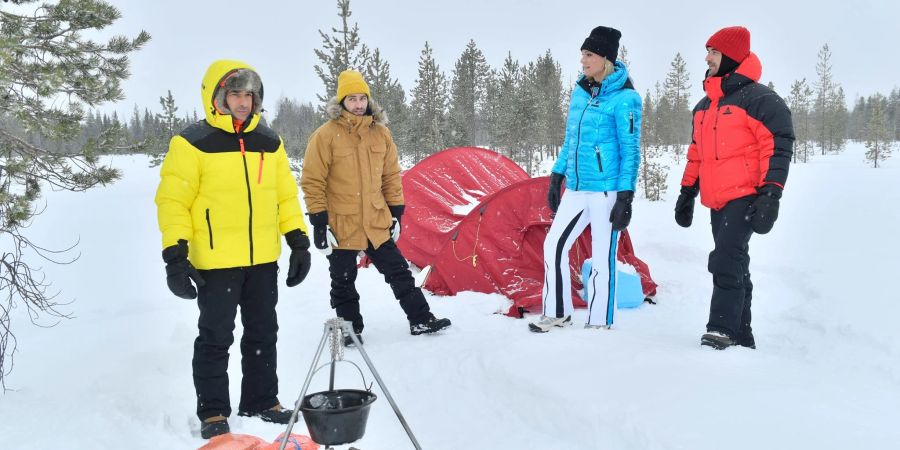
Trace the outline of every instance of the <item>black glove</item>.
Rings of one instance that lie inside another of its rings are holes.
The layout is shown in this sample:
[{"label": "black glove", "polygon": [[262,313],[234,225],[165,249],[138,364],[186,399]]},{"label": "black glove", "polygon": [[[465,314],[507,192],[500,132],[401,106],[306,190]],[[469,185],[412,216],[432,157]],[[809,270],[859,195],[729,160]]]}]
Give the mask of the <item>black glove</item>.
[{"label": "black glove", "polygon": [[336,239],[328,224],[328,215],[327,211],[322,211],[317,213],[309,214],[310,222],[314,227],[313,234],[313,238],[314,244],[318,250],[326,256],[330,255],[334,247],[338,244]]},{"label": "black glove", "polygon": [[389,207],[391,212],[392,218],[392,223],[390,229],[391,239],[396,243],[400,237],[402,225],[401,222],[401,218],[403,214],[405,209],[405,205],[394,205]]},{"label": "black glove", "polygon": [[766,234],[771,230],[778,216],[779,204],[783,189],[777,185],[771,184],[766,184],[761,187],[757,188],[758,195],[751,204],[746,213],[745,218],[750,224],[753,231],[760,234]]},{"label": "black glove", "polygon": [[563,175],[553,172],[550,177],[550,182],[548,192],[548,206],[552,212],[556,212],[560,203],[561,195],[561,189],[564,178]]},{"label": "black glove", "polygon": [[632,212],[632,203],[634,195],[634,191],[618,191],[616,201],[610,213],[610,221],[612,224],[612,229],[616,231],[624,230],[630,223]]},{"label": "black glove", "polygon": [[291,250],[289,261],[289,267],[287,275],[286,283],[288,287],[293,287],[301,283],[306,277],[309,272],[311,265],[311,256],[309,250],[310,243],[306,234],[301,229],[295,229],[285,234],[285,239]]},{"label": "black glove", "polygon": [[675,218],[676,222],[679,226],[687,228],[691,226],[692,222],[695,199],[699,191],[699,180],[691,186],[681,186],[681,192],[676,202],[675,209]]},{"label": "black glove", "polygon": [[188,242],[182,239],[178,241],[177,245],[169,246],[162,251],[162,257],[166,264],[167,283],[168,287],[173,294],[184,299],[195,299],[197,296],[197,290],[191,282],[191,280],[199,287],[205,286],[205,282],[199,273],[188,260]]}]

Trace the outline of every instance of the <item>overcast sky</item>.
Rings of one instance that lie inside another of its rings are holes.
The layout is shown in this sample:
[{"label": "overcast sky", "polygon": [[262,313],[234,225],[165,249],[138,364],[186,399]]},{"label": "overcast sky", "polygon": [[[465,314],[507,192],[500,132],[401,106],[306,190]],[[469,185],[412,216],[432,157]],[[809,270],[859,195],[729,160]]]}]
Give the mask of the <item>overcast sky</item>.
[{"label": "overcast sky", "polygon": [[[594,2],[553,0],[466,0],[444,1],[410,0],[351,0],[352,20],[358,24],[362,40],[371,48],[379,48],[407,93],[414,87],[419,56],[426,40],[432,47],[438,63],[450,80],[454,63],[470,39],[474,39],[492,67],[499,67],[508,52],[522,63],[530,61],[549,49],[562,66],[565,83],[571,83],[579,70],[580,45],[593,27],[600,25],[616,27],[624,33],[620,43],[628,48],[632,76],[641,95],[663,79],[675,54],[679,51],[688,64],[694,101],[703,94],[699,82],[706,68],[704,44],[711,34],[724,26],[745,25],[752,33],[751,49],[759,55],[763,66],[762,82],[773,81],[779,94],[788,95],[791,82],[804,77],[813,83],[818,50],[826,43],[831,47],[834,79],[844,87],[849,103],[858,95],[866,96],[900,87],[900,2],[893,0],[826,0],[822,1],[756,0],[751,2],[676,0]],[[127,99],[102,109],[129,115],[134,105],[159,110],[158,98],[171,90],[182,112],[199,109],[199,84],[210,61],[222,58],[242,59],[258,69],[266,88],[266,104],[272,111],[279,95],[312,102],[324,87],[312,68],[317,61],[312,50],[322,45],[318,32],[339,26],[336,1],[201,0],[113,0],[124,16],[110,28],[115,34],[135,35],[141,28],[152,34],[152,40],[132,57],[132,77],[123,84]]]}]

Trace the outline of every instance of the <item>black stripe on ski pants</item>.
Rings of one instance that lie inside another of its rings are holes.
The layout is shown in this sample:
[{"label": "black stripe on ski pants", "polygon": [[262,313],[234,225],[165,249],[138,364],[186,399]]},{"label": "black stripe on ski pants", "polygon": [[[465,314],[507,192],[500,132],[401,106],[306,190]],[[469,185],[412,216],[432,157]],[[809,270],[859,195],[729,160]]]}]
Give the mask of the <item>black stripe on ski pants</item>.
[{"label": "black stripe on ski pants", "polygon": [[241,322],[244,329],[240,344],[242,359],[242,378],[239,411],[256,412],[271,408],[277,404],[278,382],[276,371],[276,347],[278,326],[275,307],[277,303],[277,262],[246,267],[199,271],[207,284],[198,289],[198,304],[200,311],[198,323],[199,334],[194,343],[193,376],[197,397],[197,415],[201,420],[218,415],[229,416],[231,412],[229,393],[229,380],[227,372],[230,347],[234,341],[235,320],[238,306],[241,310]]},{"label": "black stripe on ski pants", "polygon": [[[390,286],[395,297],[411,323],[420,323],[430,316],[430,308],[420,288],[416,287],[407,262],[393,240],[388,240],[375,249],[370,241],[365,252]],[[352,323],[355,331],[359,333],[363,330],[364,324],[359,305],[360,296],[355,286],[357,274],[357,260],[358,250],[346,250],[336,249],[328,256],[331,281],[330,299],[337,316]]]},{"label": "black stripe on ski pants", "polygon": [[749,269],[750,258],[749,253],[749,241],[752,235],[750,224],[745,219],[745,214],[755,196],[749,196],[730,201],[719,211],[711,210],[711,227],[716,248],[709,255],[708,270],[713,276],[713,289],[707,330],[721,332],[733,337],[750,332],[752,291],[753,287]]},{"label": "black stripe on ski pants", "polygon": [[553,256],[555,264],[553,269],[556,283],[554,295],[556,300],[555,317],[560,318],[564,317],[564,289],[563,276],[570,276],[567,263],[565,268],[562,267],[563,252],[567,252],[571,249],[565,245],[571,234],[573,229],[581,218],[583,211],[579,211],[566,226],[560,237],[556,243],[556,250]]}]

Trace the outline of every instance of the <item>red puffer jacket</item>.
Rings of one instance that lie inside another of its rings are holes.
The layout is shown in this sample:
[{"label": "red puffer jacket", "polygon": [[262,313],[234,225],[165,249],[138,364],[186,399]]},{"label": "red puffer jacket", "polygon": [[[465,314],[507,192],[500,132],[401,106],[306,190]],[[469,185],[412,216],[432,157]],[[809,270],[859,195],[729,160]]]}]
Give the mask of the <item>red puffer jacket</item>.
[{"label": "red puffer jacket", "polygon": [[783,188],[787,178],[794,137],[790,112],[782,98],[769,88],[758,83],[761,73],[761,63],[752,51],[735,71],[722,77],[710,77],[703,81],[706,95],[693,110],[693,135],[681,184],[685,186],[694,185],[699,177],[701,202],[705,206],[718,210],[734,199],[756,194],[756,188],[764,184],[775,184]]}]

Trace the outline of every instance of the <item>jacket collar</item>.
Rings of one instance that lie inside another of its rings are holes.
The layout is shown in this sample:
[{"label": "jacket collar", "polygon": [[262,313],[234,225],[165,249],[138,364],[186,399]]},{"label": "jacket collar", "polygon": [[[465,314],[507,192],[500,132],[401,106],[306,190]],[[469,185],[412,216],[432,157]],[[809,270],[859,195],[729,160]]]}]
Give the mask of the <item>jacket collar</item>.
[{"label": "jacket collar", "polygon": [[751,83],[758,82],[761,77],[761,64],[757,56],[752,51],[745,60],[732,72],[723,76],[716,76],[707,78],[703,81],[704,91],[711,100],[717,100]]},{"label": "jacket collar", "polygon": [[[347,112],[338,101],[337,97],[333,97],[326,102],[325,113],[326,119],[335,120],[341,118],[343,113]],[[369,105],[372,112],[372,116],[358,116],[361,117],[370,117],[373,123],[384,125],[386,126],[389,122],[386,112],[381,107],[377,102],[370,98],[369,101]],[[354,115],[347,113],[351,116]]]},{"label": "jacket collar", "polygon": [[[590,80],[583,74],[578,78],[577,83],[580,86],[587,92],[593,96],[601,96],[611,92],[625,88],[633,88],[629,78],[626,66],[620,61],[614,63],[615,71],[608,76],[599,84]],[[596,95],[592,92],[595,87],[600,87]]]},{"label": "jacket collar", "polygon": [[358,116],[351,113],[348,111],[344,110],[340,114],[340,116],[337,120],[342,124],[349,125],[350,129],[358,131],[362,128],[368,128],[373,122],[373,116],[369,115]]}]

